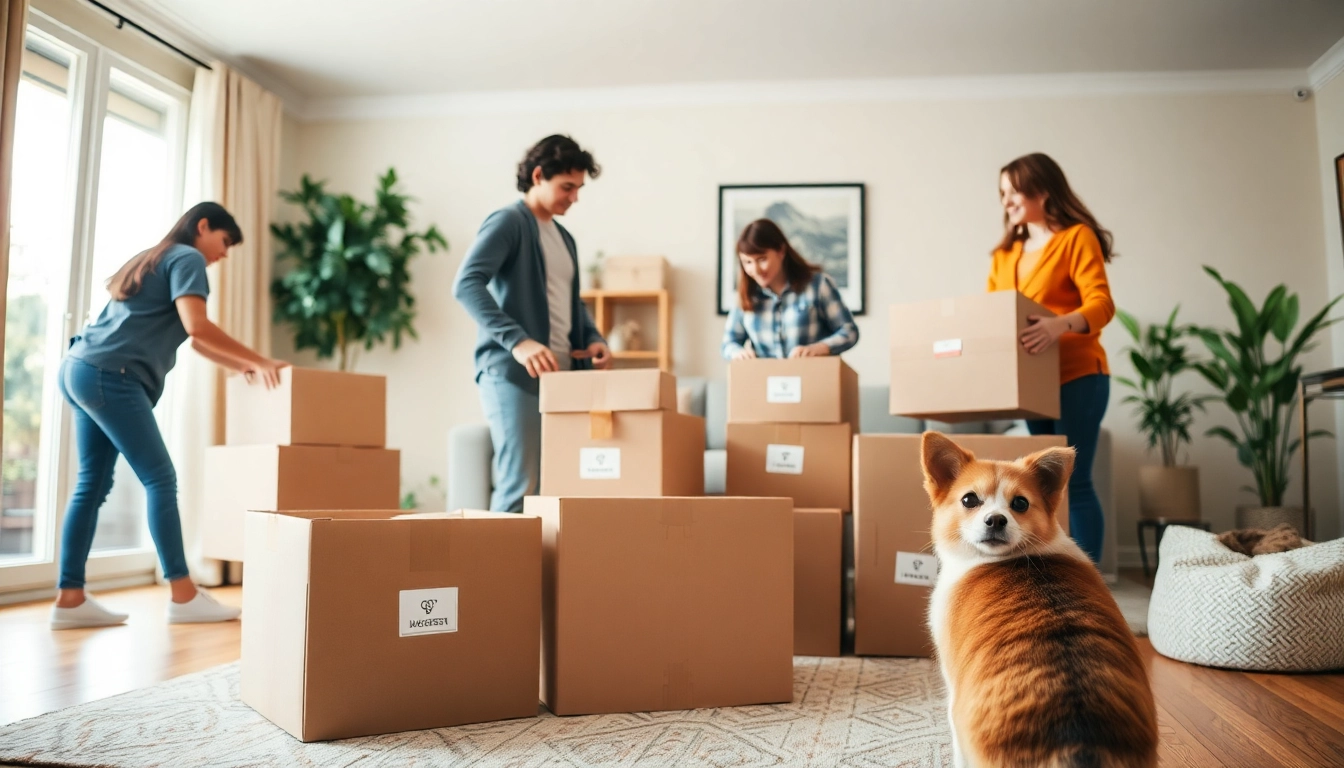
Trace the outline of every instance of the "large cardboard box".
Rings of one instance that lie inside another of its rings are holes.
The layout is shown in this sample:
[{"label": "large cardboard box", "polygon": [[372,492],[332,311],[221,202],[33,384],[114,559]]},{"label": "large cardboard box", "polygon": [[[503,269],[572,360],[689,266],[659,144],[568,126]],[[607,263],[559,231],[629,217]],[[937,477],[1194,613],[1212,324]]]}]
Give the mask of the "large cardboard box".
[{"label": "large cardboard box", "polygon": [[542,699],[556,715],[675,710],[789,702],[792,696],[793,608],[793,511],[788,499],[698,498],[575,498],[527,497],[524,511],[542,517],[544,548]]},{"label": "large cardboard box", "polygon": [[[861,435],[854,440],[855,607],[855,653],[859,655],[929,657],[933,644],[927,628],[927,606],[938,568],[930,536],[932,509],[923,486],[920,435]],[[1050,447],[1067,444],[1063,436],[952,435],[954,440],[981,459],[1010,460]],[[1056,515],[1067,532],[1067,498]]]},{"label": "large cardboard box", "polygon": [[399,450],[321,446],[214,446],[206,449],[202,542],[204,556],[231,561],[244,561],[244,523],[247,510],[362,509],[394,509],[399,506],[400,458]]},{"label": "large cardboard box", "polygon": [[1037,355],[1027,354],[1018,340],[1031,315],[1053,316],[1049,310],[1016,292],[1005,291],[892,306],[890,318],[891,368],[890,413],[912,417],[950,422],[1004,419],[1060,417],[1058,344]]},{"label": "large cardboard box", "polygon": [[837,657],[841,654],[842,625],[841,609],[842,591],[842,538],[843,512],[838,509],[794,509],[794,655]]},{"label": "large cardboard box", "polygon": [[756,359],[732,361],[729,366],[727,416],[727,423],[807,423],[830,424],[846,422],[859,429],[858,375],[838,357],[814,357],[791,359]]},{"label": "large cardboard box", "polygon": [[541,525],[535,517],[479,512],[428,519],[391,519],[400,512],[325,512],[248,513],[245,525],[249,557],[243,593],[241,700],[301,741],[326,740],[536,716],[540,649]]},{"label": "large cardboard box", "polygon": [[604,260],[602,274],[601,289],[608,291],[655,291],[667,288],[667,260],[661,256],[611,256]]},{"label": "large cardboard box", "polygon": [[248,384],[242,376],[231,376],[226,383],[225,443],[229,445],[320,445],[366,447],[383,447],[386,442],[386,377],[303,368],[288,367],[280,371],[280,386],[270,391],[258,383]]},{"label": "large cardboard box", "polygon": [[676,412],[675,377],[655,370],[641,371],[588,371],[545,374],[541,381],[540,405],[542,416],[541,494],[558,496],[695,496],[704,494],[705,419]]},{"label": "large cardboard box", "polygon": [[851,506],[851,449],[852,429],[849,423],[827,424],[747,424],[729,423],[726,427],[726,494],[732,496],[789,496],[798,507],[850,510]]}]

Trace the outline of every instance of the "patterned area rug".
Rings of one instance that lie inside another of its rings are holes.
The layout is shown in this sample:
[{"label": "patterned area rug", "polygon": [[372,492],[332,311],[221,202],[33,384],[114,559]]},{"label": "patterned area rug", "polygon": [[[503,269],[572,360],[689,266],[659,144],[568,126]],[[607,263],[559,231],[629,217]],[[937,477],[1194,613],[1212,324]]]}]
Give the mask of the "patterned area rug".
[{"label": "patterned area rug", "polygon": [[23,721],[0,730],[0,761],[21,765],[106,766],[482,766],[585,768],[592,766],[823,766],[832,767],[951,766],[951,750],[942,683],[934,663],[926,659],[824,658],[796,657],[793,704],[674,712],[558,718],[543,711],[537,718],[304,745],[260,716],[238,699],[239,674],[236,662],[178,678],[159,685]]}]

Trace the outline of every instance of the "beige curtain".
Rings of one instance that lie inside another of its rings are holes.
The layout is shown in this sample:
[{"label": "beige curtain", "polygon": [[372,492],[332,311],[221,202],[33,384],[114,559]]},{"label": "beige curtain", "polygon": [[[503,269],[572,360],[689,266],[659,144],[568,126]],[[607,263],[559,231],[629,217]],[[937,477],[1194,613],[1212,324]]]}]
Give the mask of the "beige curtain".
[{"label": "beige curtain", "polygon": [[[211,268],[210,316],[228,334],[263,355],[270,355],[271,304],[269,295],[273,256],[269,229],[278,194],[282,113],[282,100],[219,62],[212,62],[212,70],[198,69],[195,80],[190,112],[184,208],[209,199],[221,203],[234,215],[244,236],[244,243],[231,249],[229,257]],[[178,467],[179,495],[185,541],[192,570],[200,580],[210,583],[220,576],[219,564],[201,559],[200,525],[207,446],[221,444],[224,438],[224,379],[227,373],[192,353],[179,360],[170,443]]]},{"label": "beige curtain", "polygon": [[[2,86],[0,90],[0,359],[2,359],[5,323],[10,241],[10,204],[12,188],[13,150],[17,93],[21,71],[26,26],[27,0],[0,0],[0,59]],[[3,401],[3,380],[0,378],[0,401]]]}]

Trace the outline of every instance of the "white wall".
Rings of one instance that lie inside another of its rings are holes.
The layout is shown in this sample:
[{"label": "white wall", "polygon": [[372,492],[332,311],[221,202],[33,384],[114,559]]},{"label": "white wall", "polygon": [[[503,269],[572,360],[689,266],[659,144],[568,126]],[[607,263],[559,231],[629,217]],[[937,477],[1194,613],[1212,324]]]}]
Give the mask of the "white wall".
[{"label": "white wall", "polygon": [[[443,470],[449,426],[481,417],[472,381],[473,323],[451,297],[450,283],[484,216],[515,199],[512,169],[529,144],[549,133],[567,132],[593,151],[605,170],[563,222],[577,237],[582,262],[595,253],[664,253],[674,266],[676,370],[682,375],[723,375],[717,351],[723,321],[715,312],[717,186],[722,183],[862,182],[867,185],[868,316],[859,319],[863,339],[847,357],[866,383],[887,382],[886,307],[893,303],[982,291],[1001,217],[997,201],[997,168],[1019,154],[1041,149],[1060,161],[1083,198],[1117,238],[1111,277],[1116,303],[1146,321],[1160,320],[1179,302],[1187,321],[1227,324],[1231,319],[1219,289],[1198,267],[1212,263],[1259,299],[1280,280],[1301,294],[1305,309],[1321,306],[1327,295],[1315,106],[1275,93],[1105,95],[1082,97],[638,108],[510,113],[302,124],[286,148],[298,158],[287,165],[329,180],[335,188],[368,197],[376,174],[393,164],[419,202],[414,209],[419,224],[437,223],[451,242],[450,254],[423,258],[414,269],[421,340],[395,353],[383,349],[364,358],[360,369],[390,376],[390,442],[403,449],[404,481],[412,486]],[[1252,501],[1236,489],[1251,480],[1227,446],[1199,437],[1191,459],[1203,468],[1204,515],[1219,529],[1232,526],[1234,505]],[[1115,433],[1121,557],[1132,554],[1137,503],[1133,482],[1144,447],[1116,390],[1106,423]],[[1334,445],[1322,441],[1312,494],[1319,509],[1339,507]],[[1104,336],[1117,373],[1130,371],[1118,352],[1127,341],[1117,323]],[[1329,341],[1307,362],[1308,371],[1330,365]],[[1199,427],[1225,422],[1222,409],[1215,409]],[[1320,533],[1338,536],[1339,521],[1331,516]],[[1344,281],[1344,263],[1332,264],[1331,280]],[[277,351],[289,346],[283,331],[277,331]]]}]

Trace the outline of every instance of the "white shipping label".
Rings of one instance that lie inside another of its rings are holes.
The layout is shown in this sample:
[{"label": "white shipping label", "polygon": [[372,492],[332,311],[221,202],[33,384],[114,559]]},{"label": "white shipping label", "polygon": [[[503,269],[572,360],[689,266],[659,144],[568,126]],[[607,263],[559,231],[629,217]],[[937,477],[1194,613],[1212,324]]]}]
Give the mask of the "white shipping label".
[{"label": "white shipping label", "polygon": [[896,564],[895,583],[902,584],[931,587],[935,585],[939,565],[936,555],[897,551]]},{"label": "white shipping label", "polygon": [[963,345],[961,339],[948,339],[933,342],[933,353],[935,358],[956,357],[962,355]]},{"label": "white shipping label", "polygon": [[802,475],[804,458],[804,447],[795,445],[768,444],[766,452],[766,473]]},{"label": "white shipping label", "polygon": [[458,628],[458,587],[411,590],[403,590],[399,592],[399,635],[403,637],[456,632]]},{"label": "white shipping label", "polygon": [[767,381],[767,403],[800,403],[802,399],[802,382],[800,376],[768,376]]},{"label": "white shipping label", "polygon": [[581,479],[614,480],[621,478],[621,448],[604,447],[602,448],[580,448],[580,466],[579,471]]}]

